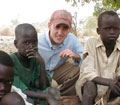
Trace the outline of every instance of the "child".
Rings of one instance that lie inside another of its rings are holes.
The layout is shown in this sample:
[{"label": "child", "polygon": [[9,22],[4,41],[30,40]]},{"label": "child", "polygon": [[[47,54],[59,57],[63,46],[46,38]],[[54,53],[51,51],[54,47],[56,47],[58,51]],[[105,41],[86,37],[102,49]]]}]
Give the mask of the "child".
[{"label": "child", "polygon": [[[3,97],[6,98],[7,94],[11,93],[11,91],[14,91],[19,90],[14,87],[16,86],[12,86],[13,81],[14,77],[14,64],[10,56],[5,52],[0,50],[0,105],[2,105],[1,102],[2,99],[3,101]],[[25,98],[24,100],[26,104],[27,105],[31,105],[33,104],[28,103]],[[18,92],[22,94],[22,98],[24,94],[22,92]]]},{"label": "child", "polygon": [[6,97],[3,97],[0,103],[0,105],[25,105],[25,103],[23,99],[20,95],[15,92],[11,92],[6,95],[4,96]]},{"label": "child", "polygon": [[[10,56],[5,52],[0,50],[0,105],[7,105],[2,103],[5,98],[7,98],[8,95],[11,94],[11,89],[14,77],[14,64]],[[16,93],[13,93],[16,94],[20,97],[21,96]],[[14,97],[11,96],[11,98],[15,99],[14,98]],[[22,105],[22,102],[20,102],[20,105]],[[13,105],[12,103],[11,105]]]},{"label": "child", "polygon": [[118,13],[116,13],[112,11],[106,11],[102,13],[101,13],[98,19],[98,25],[97,32],[100,36],[100,37],[96,39],[96,38],[89,39],[87,43],[85,44],[84,55],[84,59],[80,74],[80,76],[76,84],[76,89],[77,93],[80,98],[81,102],[81,105],[92,105],[101,99],[104,104],[105,105],[109,104],[110,105],[116,105],[120,104],[119,96],[120,96],[120,52],[120,39],[118,38],[120,33],[120,20],[117,14]]},{"label": "child", "polygon": [[[16,87],[21,89],[28,97],[33,99],[35,104],[38,105],[46,105],[46,99],[50,105],[55,105],[59,104],[58,98],[57,98],[53,95],[52,95],[48,92],[51,87],[50,88],[51,77],[48,75],[47,74],[45,70],[45,66],[44,61],[40,55],[39,55],[37,47],[38,42],[37,37],[37,33],[34,27],[30,24],[26,24],[21,24],[16,27],[15,32],[15,40],[14,42],[15,46],[18,50],[19,51],[11,55],[11,56],[15,65],[15,69],[14,84]],[[59,94],[59,92],[55,89],[53,89],[53,90]]]},{"label": "child", "polygon": [[0,50],[0,102],[3,97],[4,96],[10,92],[11,91],[11,87],[13,82],[14,76],[14,64],[11,58],[8,54],[3,51]]}]

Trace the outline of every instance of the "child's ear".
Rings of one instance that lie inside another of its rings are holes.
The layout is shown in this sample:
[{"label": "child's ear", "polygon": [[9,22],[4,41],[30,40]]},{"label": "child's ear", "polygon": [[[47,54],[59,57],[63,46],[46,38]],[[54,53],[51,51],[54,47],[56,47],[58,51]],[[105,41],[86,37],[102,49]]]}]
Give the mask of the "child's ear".
[{"label": "child's ear", "polygon": [[17,40],[14,40],[14,44],[17,49]]},{"label": "child's ear", "polygon": [[99,35],[100,33],[100,29],[98,27],[96,30]]}]

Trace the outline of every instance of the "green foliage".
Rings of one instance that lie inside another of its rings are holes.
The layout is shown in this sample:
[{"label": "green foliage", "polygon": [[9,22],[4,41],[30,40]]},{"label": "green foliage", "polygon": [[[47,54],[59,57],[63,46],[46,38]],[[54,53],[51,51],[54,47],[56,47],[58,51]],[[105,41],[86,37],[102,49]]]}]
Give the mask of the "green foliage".
[{"label": "green foliage", "polygon": [[86,24],[84,27],[85,29],[96,30],[97,26],[97,20],[95,16],[91,16],[89,17],[88,18]]},{"label": "green foliage", "polygon": [[91,16],[87,18],[86,23],[83,28],[84,30],[83,34],[85,35],[83,36],[96,36],[97,34],[96,35],[97,22],[97,18],[95,16]]},{"label": "green foliage", "polygon": [[72,6],[77,6],[77,4],[81,1],[79,0],[64,0],[67,2],[72,2]]},{"label": "green foliage", "polygon": [[92,13],[96,16],[97,16],[102,12],[106,10],[112,10],[116,11],[120,9],[120,0],[64,0],[67,2],[71,2],[72,4],[72,6],[78,6],[78,3],[80,3],[83,7],[86,3],[95,2],[96,4],[94,8],[94,13]]}]

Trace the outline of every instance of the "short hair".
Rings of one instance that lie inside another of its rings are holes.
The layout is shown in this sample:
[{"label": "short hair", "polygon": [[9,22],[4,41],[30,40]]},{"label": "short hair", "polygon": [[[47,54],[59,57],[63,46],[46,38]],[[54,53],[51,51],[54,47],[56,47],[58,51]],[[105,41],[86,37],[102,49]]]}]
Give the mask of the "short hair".
[{"label": "short hair", "polygon": [[31,34],[36,34],[37,36],[37,32],[34,26],[28,23],[22,23],[24,24],[20,24],[16,26],[15,31],[15,35],[16,39],[20,36],[24,34],[30,33]]},{"label": "short hair", "polygon": [[7,94],[1,99],[1,103],[7,105],[9,104],[12,105],[10,104],[15,105],[25,105],[25,101],[24,100],[18,93],[15,92],[11,92]]},{"label": "short hair", "polygon": [[14,67],[14,64],[12,58],[5,52],[1,50],[0,51],[0,64],[7,66]]},{"label": "short hair", "polygon": [[117,16],[119,20],[118,14],[116,12],[112,11],[105,11],[101,13],[98,18],[98,27],[101,27],[102,23],[102,18],[103,20],[104,15]]}]

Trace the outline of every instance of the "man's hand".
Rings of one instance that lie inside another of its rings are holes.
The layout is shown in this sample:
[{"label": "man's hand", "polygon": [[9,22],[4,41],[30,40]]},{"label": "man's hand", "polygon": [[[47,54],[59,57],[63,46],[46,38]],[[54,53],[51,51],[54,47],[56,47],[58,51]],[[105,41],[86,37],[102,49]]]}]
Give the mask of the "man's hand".
[{"label": "man's hand", "polygon": [[71,58],[76,59],[79,63],[80,59],[80,56],[72,51],[73,50],[67,49],[64,50],[58,55],[62,58],[66,57],[67,58]]}]

